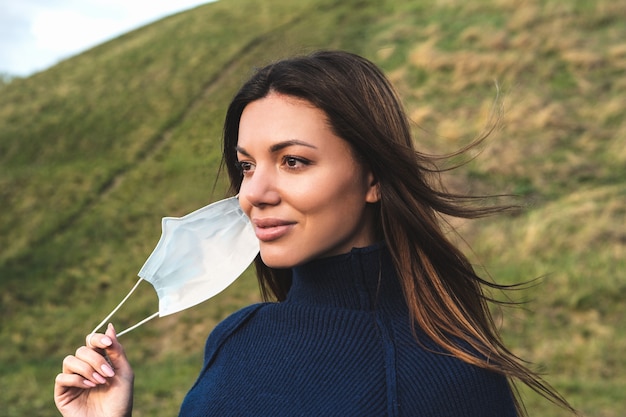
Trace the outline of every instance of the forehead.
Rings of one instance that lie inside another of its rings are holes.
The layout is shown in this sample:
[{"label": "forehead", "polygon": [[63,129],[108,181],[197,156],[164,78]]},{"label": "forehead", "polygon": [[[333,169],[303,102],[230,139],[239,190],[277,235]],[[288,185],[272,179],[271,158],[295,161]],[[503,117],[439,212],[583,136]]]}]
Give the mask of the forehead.
[{"label": "forehead", "polygon": [[272,93],[270,95],[250,103],[245,107],[240,120],[238,139],[236,149],[241,153],[257,156],[262,152],[274,152],[300,145],[300,150],[304,146],[314,150],[327,161],[344,162],[348,159],[354,162],[361,161],[353,147],[350,143],[335,133],[325,112],[306,100],[290,96]]},{"label": "forehead", "polygon": [[239,123],[238,146],[246,142],[272,138],[276,140],[299,139],[305,139],[314,140],[319,137],[326,137],[334,134],[331,128],[325,113],[308,101],[290,96],[275,93],[271,93],[267,96],[249,103],[243,110]]}]

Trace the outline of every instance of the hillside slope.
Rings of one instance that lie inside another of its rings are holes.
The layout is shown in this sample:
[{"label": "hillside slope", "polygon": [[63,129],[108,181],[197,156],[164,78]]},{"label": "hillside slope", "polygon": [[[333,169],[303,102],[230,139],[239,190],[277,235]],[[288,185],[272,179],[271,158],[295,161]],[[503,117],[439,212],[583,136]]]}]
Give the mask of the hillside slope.
[{"label": "hillside slope", "polygon": [[[480,155],[448,178],[449,187],[479,193],[518,193],[527,207],[522,214],[459,225],[477,261],[483,263],[498,282],[511,283],[542,277],[538,284],[512,297],[530,301],[525,309],[505,310],[501,327],[514,350],[547,371],[551,382],[588,416],[619,416],[624,408],[622,394],[626,389],[626,330],[621,322],[625,314],[626,224],[626,5],[612,1],[505,0],[465,1],[335,0],[231,0],[212,3],[165,19],[115,39],[26,79],[16,79],[0,89],[0,284],[2,291],[0,341],[0,400],[10,416],[55,416],[50,387],[64,355],[71,352],[132,286],[137,272],[160,236],[160,217],[184,214],[223,196],[223,180],[216,180],[222,119],[231,95],[254,67],[276,58],[319,48],[341,48],[365,55],[383,67],[397,87],[415,124],[418,146],[428,152],[449,153],[468,143],[486,124],[498,90],[504,109],[500,129],[490,137]],[[204,339],[215,323],[241,306],[259,300],[254,279],[249,272],[224,293],[199,307],[151,323],[123,338],[137,373],[136,416],[173,415],[199,370]],[[156,311],[156,297],[147,284],[114,319],[120,329]],[[560,416],[565,413],[529,393],[529,415]]]}]

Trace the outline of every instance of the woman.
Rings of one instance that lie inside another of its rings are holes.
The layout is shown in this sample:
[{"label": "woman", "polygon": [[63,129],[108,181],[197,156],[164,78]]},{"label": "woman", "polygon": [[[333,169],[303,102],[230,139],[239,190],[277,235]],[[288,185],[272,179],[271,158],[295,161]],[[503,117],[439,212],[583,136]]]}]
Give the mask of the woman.
[{"label": "woman", "polygon": [[[323,51],[281,61],[258,70],[234,97],[225,119],[223,160],[231,180],[231,192],[239,195],[240,205],[251,220],[260,243],[260,255],[255,262],[264,298],[278,300],[250,306],[236,313],[217,326],[207,340],[204,367],[181,407],[182,416],[227,415],[448,416],[514,416],[525,414],[511,382],[519,380],[555,402],[573,411],[569,405],[503,345],[495,328],[481,287],[500,287],[478,278],[465,256],[444,236],[440,215],[473,218],[497,212],[500,208],[470,208],[471,197],[454,195],[435,188],[437,171],[431,159],[415,151],[408,122],[395,92],[380,70],[368,60],[346,52]],[[55,386],[55,401],[63,415],[118,416],[131,415],[133,373],[110,325],[105,334],[96,334],[72,356],[67,357]]]}]

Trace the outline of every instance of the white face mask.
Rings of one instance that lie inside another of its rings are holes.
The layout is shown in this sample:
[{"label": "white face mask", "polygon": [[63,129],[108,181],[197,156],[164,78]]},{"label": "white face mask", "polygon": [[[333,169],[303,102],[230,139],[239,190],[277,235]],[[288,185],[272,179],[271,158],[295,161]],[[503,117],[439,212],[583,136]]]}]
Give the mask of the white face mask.
[{"label": "white face mask", "polygon": [[131,295],[142,279],[151,283],[156,290],[159,300],[159,311],[146,319],[118,334],[120,336],[157,316],[161,317],[178,312],[201,303],[222,291],[238,278],[252,262],[259,251],[259,244],[249,220],[240,207],[237,197],[231,197],[206,206],[180,218],[166,217],[162,219],[162,235],[156,247],[138,273],[140,279],[117,307],[94,329],[92,334],[102,327]]}]

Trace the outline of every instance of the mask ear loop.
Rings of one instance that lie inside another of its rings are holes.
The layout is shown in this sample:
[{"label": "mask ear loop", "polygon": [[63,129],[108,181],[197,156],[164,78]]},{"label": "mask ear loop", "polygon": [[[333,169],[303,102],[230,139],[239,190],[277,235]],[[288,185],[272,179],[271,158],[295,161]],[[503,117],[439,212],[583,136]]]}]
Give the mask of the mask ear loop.
[{"label": "mask ear loop", "polygon": [[[106,324],[110,319],[121,307],[127,300],[131,295],[137,288],[143,279],[139,278],[135,285],[133,287],[120,303],[114,308],[112,312],[97,325],[89,335],[89,337],[96,332]],[[157,312],[152,315],[148,317],[136,324],[116,334],[118,337],[131,331],[158,316],[160,312]]]},{"label": "mask ear loop", "polygon": [[132,326],[118,333],[117,332],[117,337],[121,336],[133,330],[154,318],[158,317],[160,313],[158,312],[157,312],[152,315],[146,318]]}]

